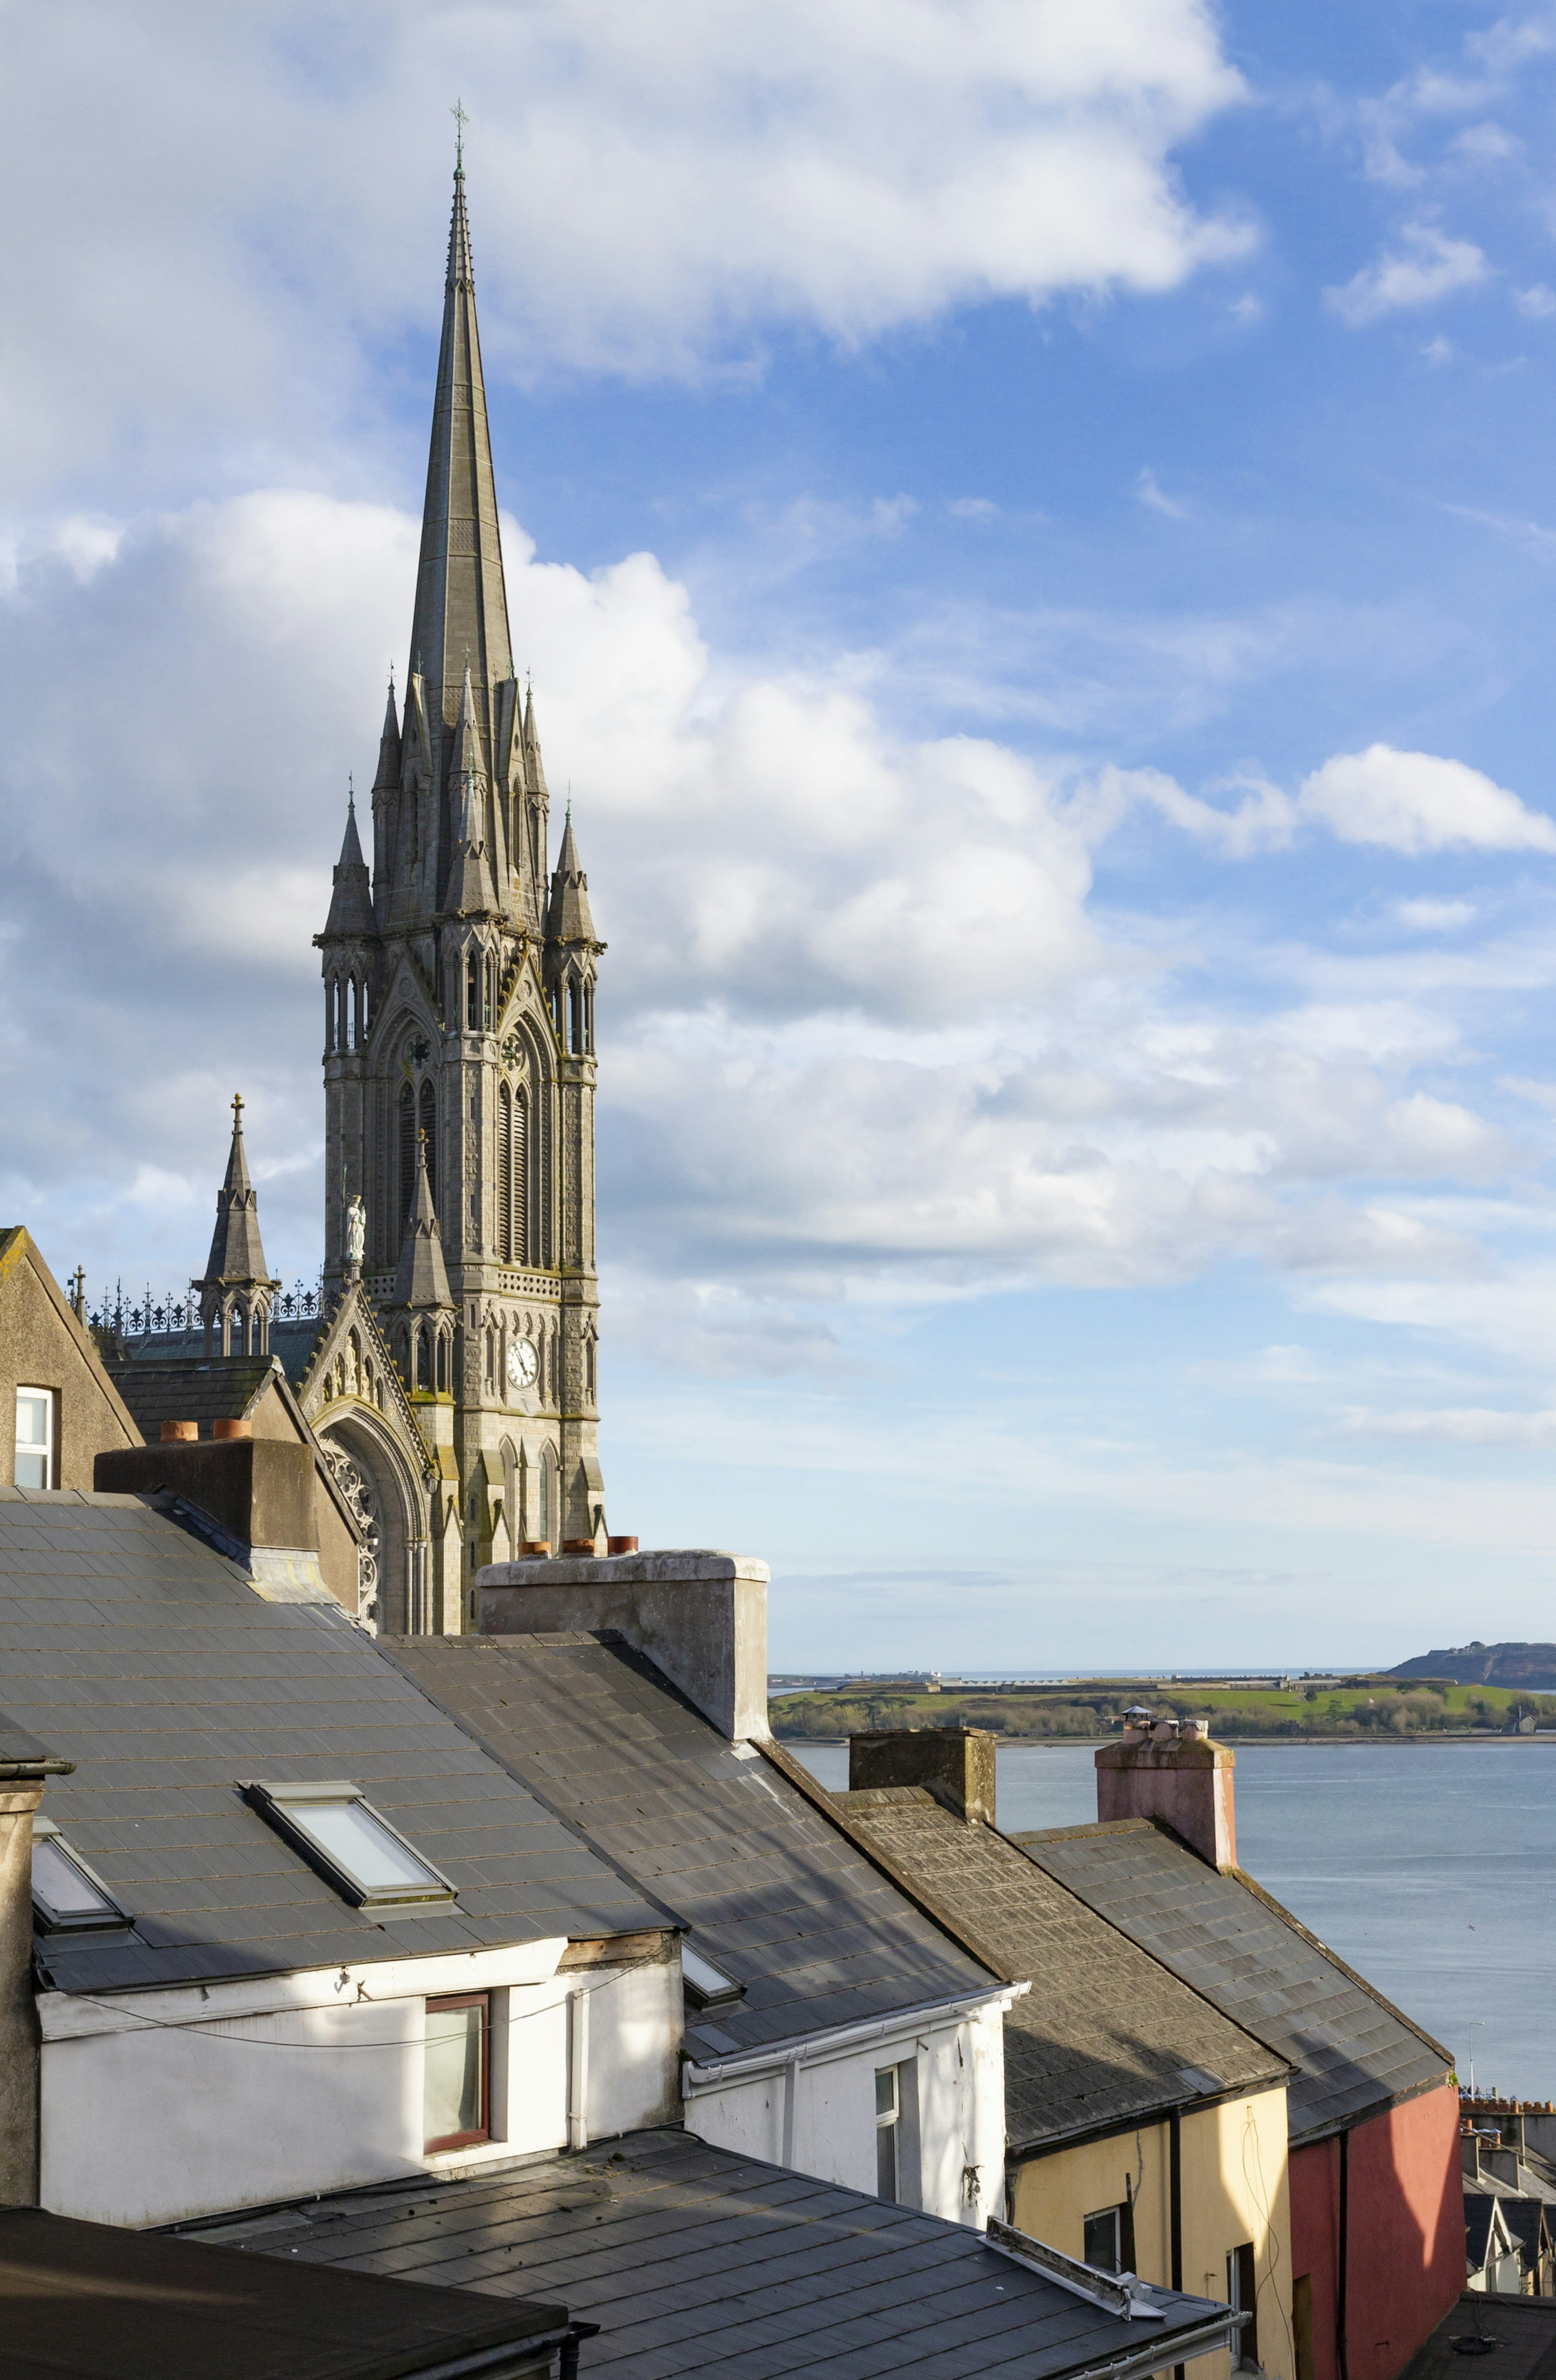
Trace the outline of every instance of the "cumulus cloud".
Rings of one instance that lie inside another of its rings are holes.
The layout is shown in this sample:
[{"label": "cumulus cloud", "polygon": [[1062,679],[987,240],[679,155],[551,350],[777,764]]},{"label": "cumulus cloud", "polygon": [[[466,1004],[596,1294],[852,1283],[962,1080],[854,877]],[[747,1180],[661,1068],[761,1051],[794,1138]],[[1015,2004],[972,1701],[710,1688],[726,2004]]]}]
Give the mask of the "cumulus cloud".
[{"label": "cumulus cloud", "polygon": [[[1274,787],[1248,779],[1210,804],[1149,772],[1104,774],[1086,795],[993,738],[905,736],[856,683],[728,663],[709,651],[685,589],[646,552],[590,574],[540,560],[513,523],[505,532],[516,652],[533,676],[553,782],[567,782],[607,955],[602,984],[602,1197],[623,1316],[653,1308],[632,1282],[655,1281],[716,1368],[760,1346],[768,1367],[824,1368],[838,1357],[809,1309],[843,1297],[917,1303],[1016,1282],[1166,1282],[1240,1254],[1303,1277],[1461,1279],[1479,1263],[1472,1235],[1416,1213],[1387,1184],[1485,1181],[1510,1161],[1505,1144],[1464,1099],[1411,1075],[1453,1044],[1383,1004],[1308,996],[1244,1018],[1196,999],[1167,965],[1094,915],[1091,855],[1110,819],[1140,803],[1234,851],[1280,839],[1299,816]],[[0,1087],[8,1121],[0,1198],[11,1213],[46,1217],[91,1267],[138,1257],[176,1278],[197,1261],[232,1088],[246,1090],[274,1246],[289,1272],[316,1246],[319,1138],[317,931],[341,830],[346,771],[371,770],[385,662],[405,631],[416,524],[392,508],[278,490],[133,524],[83,574],[56,552],[24,561],[6,605],[0,680],[15,726],[3,764],[8,880],[0,903]],[[66,684],[52,662],[62,650],[84,664]]]},{"label": "cumulus cloud", "polygon": [[769,328],[796,323],[848,344],[991,297],[1041,302],[1060,290],[1161,292],[1250,244],[1246,226],[1197,212],[1175,178],[1173,151],[1245,95],[1205,0],[1102,0],[1085,10],[982,0],[691,0],[654,12],[608,0],[392,0],[370,12],[323,12],[292,0],[204,11],[152,0],[130,15],[103,0],[59,0],[8,25],[8,66],[30,103],[9,129],[0,176],[13,221],[47,198],[48,237],[7,242],[0,285],[12,334],[0,407],[0,445],[13,491],[115,457],[151,484],[202,440],[213,462],[355,431],[374,402],[361,374],[362,342],[420,331],[440,267],[451,128],[429,95],[463,88],[473,108],[468,151],[488,370],[529,376],[559,369],[695,375],[757,354]]},{"label": "cumulus cloud", "polygon": [[1556,820],[1533,809],[1481,772],[1459,761],[1375,744],[1358,754],[1334,756],[1303,782],[1298,799],[1306,816],[1323,821],[1343,842],[1380,845],[1410,856],[1452,849],[1556,852]]},{"label": "cumulus cloud", "polygon": [[1360,270],[1344,285],[1325,289],[1326,303],[1352,328],[1367,326],[1394,310],[1420,309],[1484,284],[1490,272],[1484,252],[1471,241],[1449,237],[1429,223],[1414,223],[1402,227],[1400,245]]}]

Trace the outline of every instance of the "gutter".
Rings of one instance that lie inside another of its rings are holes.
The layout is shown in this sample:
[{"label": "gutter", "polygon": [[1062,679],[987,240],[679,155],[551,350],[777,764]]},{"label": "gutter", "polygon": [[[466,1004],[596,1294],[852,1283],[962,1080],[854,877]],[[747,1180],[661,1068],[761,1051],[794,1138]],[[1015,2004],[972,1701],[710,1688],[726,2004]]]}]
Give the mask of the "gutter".
[{"label": "gutter", "polygon": [[879,2018],[799,2035],[703,2065],[688,2058],[683,2069],[683,2095],[689,2098],[729,2082],[748,2080],[791,2066],[823,2062],[893,2034],[947,2026],[993,2008],[1003,2012],[1030,1987],[1019,1983],[952,1999],[923,2003],[887,2012]]},{"label": "gutter", "polygon": [[1181,2331],[1168,2339],[1157,2334],[1153,2342],[1122,2356],[1076,2367],[1061,2380],[1144,2380],[1144,2375],[1161,2373],[1165,2350],[1180,2355],[1186,2362],[1222,2350],[1230,2353],[1235,2371],[1239,2336],[1248,2317],[1227,2309],[1218,2318]]}]

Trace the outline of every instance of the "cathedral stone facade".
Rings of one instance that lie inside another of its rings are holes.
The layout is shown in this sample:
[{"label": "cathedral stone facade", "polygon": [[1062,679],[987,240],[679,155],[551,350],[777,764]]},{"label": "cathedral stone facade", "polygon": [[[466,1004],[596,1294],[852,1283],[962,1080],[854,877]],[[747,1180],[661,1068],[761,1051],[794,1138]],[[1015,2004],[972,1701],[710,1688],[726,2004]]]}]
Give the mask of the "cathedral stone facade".
[{"label": "cathedral stone facade", "polygon": [[[218,1249],[196,1290],[206,1323],[203,1363],[271,1351],[285,1372],[363,1532],[361,1616],[393,1632],[456,1631],[472,1620],[474,1571],[530,1548],[606,1550],[597,1442],[598,1295],[594,1227],[594,991],[600,952],[570,818],[550,870],[548,796],[532,696],[516,678],[509,630],[461,166],[456,172],[420,552],[403,704],[390,686],[371,798],[372,868],[365,861],[352,802],[322,933],[326,1138],[323,1293],[319,1320],[276,1320],[236,1120],[233,1155],[248,1201],[233,1216],[233,1165],[219,1201]],[[195,1361],[166,1338],[117,1351],[117,1363]]]}]

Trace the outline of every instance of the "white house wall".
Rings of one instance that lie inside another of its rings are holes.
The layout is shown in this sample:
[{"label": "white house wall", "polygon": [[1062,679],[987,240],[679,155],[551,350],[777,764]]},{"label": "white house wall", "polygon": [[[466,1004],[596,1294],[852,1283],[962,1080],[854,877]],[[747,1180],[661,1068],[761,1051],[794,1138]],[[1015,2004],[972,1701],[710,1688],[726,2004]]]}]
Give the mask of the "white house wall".
[{"label": "white house wall", "polygon": [[944,2218],[980,2227],[991,2208],[999,2213],[1004,2147],[1003,2010],[999,2004],[949,2023],[920,2021],[918,2026],[833,2052],[799,2046],[794,2060],[722,2082],[687,2084],[687,2128],[712,2145],[756,2156],[873,2195],[877,2187],[875,2074],[892,2064],[911,2069],[916,2090],[904,2095],[903,2196]]},{"label": "white house wall", "polygon": [[[555,1973],[560,1943],[207,1988],[128,1995],[92,2003],[58,1993],[41,1996],[41,2202],[56,2213],[133,2226],[164,2223],[229,2208],[473,2165],[566,2145],[577,2008],[589,2002],[585,2101],[590,2132],[604,2134],[663,2120],[677,2108],[675,1966]],[[422,2105],[426,1998],[471,1988],[492,1991],[492,2144],[430,2157],[423,2153]]]}]

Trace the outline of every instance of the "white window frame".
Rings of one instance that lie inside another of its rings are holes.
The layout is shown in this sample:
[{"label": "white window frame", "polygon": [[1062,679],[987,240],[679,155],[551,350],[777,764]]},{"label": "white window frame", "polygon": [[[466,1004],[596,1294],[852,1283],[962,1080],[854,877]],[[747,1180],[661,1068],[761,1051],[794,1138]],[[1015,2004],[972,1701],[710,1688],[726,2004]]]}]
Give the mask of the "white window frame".
[{"label": "white window frame", "polygon": [[43,1447],[44,1477],[42,1486],[44,1490],[52,1490],[57,1486],[57,1391],[38,1385],[22,1383],[18,1385],[16,1392],[15,1428],[13,1453],[13,1484],[23,1485],[16,1476],[17,1464],[24,1454],[37,1453],[36,1441],[23,1441],[19,1436],[23,1399],[37,1399],[43,1402],[45,1416],[45,1438]]},{"label": "white window frame", "polygon": [[[899,2070],[895,2064],[874,2071],[876,2147],[877,2155],[877,2195],[885,2203],[899,2204],[901,2189],[901,2145],[902,2095]],[[889,2135],[892,2185],[889,2192],[881,2188],[883,2146],[882,2135]],[[890,2107],[883,2109],[881,2105],[882,2082],[890,2083]]]}]

